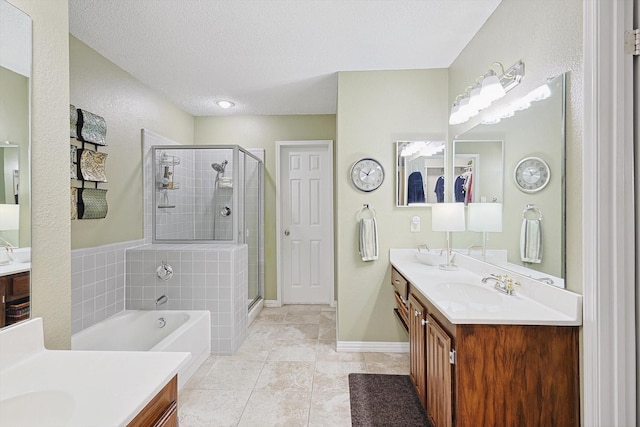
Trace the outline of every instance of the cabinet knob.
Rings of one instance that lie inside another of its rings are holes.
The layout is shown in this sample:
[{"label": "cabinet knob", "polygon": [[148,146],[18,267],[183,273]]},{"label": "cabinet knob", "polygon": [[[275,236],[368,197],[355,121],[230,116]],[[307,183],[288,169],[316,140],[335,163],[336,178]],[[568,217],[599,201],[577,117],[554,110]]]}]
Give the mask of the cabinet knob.
[{"label": "cabinet knob", "polygon": [[424,319],[422,319],[421,322],[422,325],[424,326],[428,324],[429,323],[428,320]]}]

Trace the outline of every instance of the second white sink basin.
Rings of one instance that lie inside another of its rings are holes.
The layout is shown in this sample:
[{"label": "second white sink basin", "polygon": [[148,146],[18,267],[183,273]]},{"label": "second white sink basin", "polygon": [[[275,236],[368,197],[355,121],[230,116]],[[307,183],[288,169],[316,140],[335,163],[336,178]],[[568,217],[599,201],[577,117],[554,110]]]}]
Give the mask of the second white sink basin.
[{"label": "second white sink basin", "polygon": [[67,392],[60,390],[43,390],[29,392],[5,398],[0,401],[0,425],[18,427],[22,426],[27,427],[36,426],[58,426],[67,425],[73,414],[75,406],[75,402],[73,396]]}]

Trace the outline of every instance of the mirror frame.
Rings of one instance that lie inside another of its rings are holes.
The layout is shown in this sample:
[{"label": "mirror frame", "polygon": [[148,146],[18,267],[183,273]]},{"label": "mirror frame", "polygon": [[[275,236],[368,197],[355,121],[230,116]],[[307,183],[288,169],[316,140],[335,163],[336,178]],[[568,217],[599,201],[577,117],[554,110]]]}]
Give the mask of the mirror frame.
[{"label": "mirror frame", "polygon": [[[428,191],[429,188],[435,188],[438,178],[429,179],[428,169],[441,169],[440,176],[445,177],[447,172],[446,167],[447,144],[444,138],[437,138],[428,140],[404,140],[395,142],[396,165],[396,190],[395,197],[396,207],[429,207],[439,201],[433,199],[438,196],[429,196],[436,191]],[[426,163],[430,159],[434,165],[425,165],[426,174],[421,174],[419,182],[421,183],[424,190],[424,202],[409,202],[407,192],[410,184],[409,180],[410,176],[404,177],[404,159],[409,156],[401,156],[402,149],[412,144],[417,144],[428,145],[431,143],[441,144],[442,148],[430,155],[420,155],[411,160],[424,159]],[[446,185],[442,186],[442,202],[446,201]]]}]

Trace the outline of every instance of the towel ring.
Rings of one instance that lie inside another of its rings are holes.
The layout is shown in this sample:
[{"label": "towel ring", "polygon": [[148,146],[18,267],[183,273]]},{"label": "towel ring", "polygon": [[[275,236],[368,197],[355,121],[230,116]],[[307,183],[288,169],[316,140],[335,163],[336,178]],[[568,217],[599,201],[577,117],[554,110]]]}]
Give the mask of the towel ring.
[{"label": "towel ring", "polygon": [[362,219],[362,213],[366,210],[370,211],[371,217],[371,218],[375,218],[376,214],[374,209],[368,204],[364,204],[357,213],[357,219],[360,220]]},{"label": "towel ring", "polygon": [[[532,204],[527,204],[522,214],[523,219],[525,219],[542,220],[543,216],[541,210],[534,205]],[[524,215],[529,211],[534,211],[538,216],[538,218],[528,218]]]}]

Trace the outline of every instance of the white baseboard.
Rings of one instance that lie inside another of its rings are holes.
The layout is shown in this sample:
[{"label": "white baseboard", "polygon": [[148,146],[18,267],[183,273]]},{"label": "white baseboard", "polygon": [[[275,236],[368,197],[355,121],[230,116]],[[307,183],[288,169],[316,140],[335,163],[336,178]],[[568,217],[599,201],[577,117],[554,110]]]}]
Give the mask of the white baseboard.
[{"label": "white baseboard", "polygon": [[356,342],[338,341],[336,346],[337,352],[372,352],[395,353],[409,353],[409,342]]},{"label": "white baseboard", "polygon": [[281,307],[281,305],[279,301],[277,300],[264,300],[264,307],[273,308]]}]

